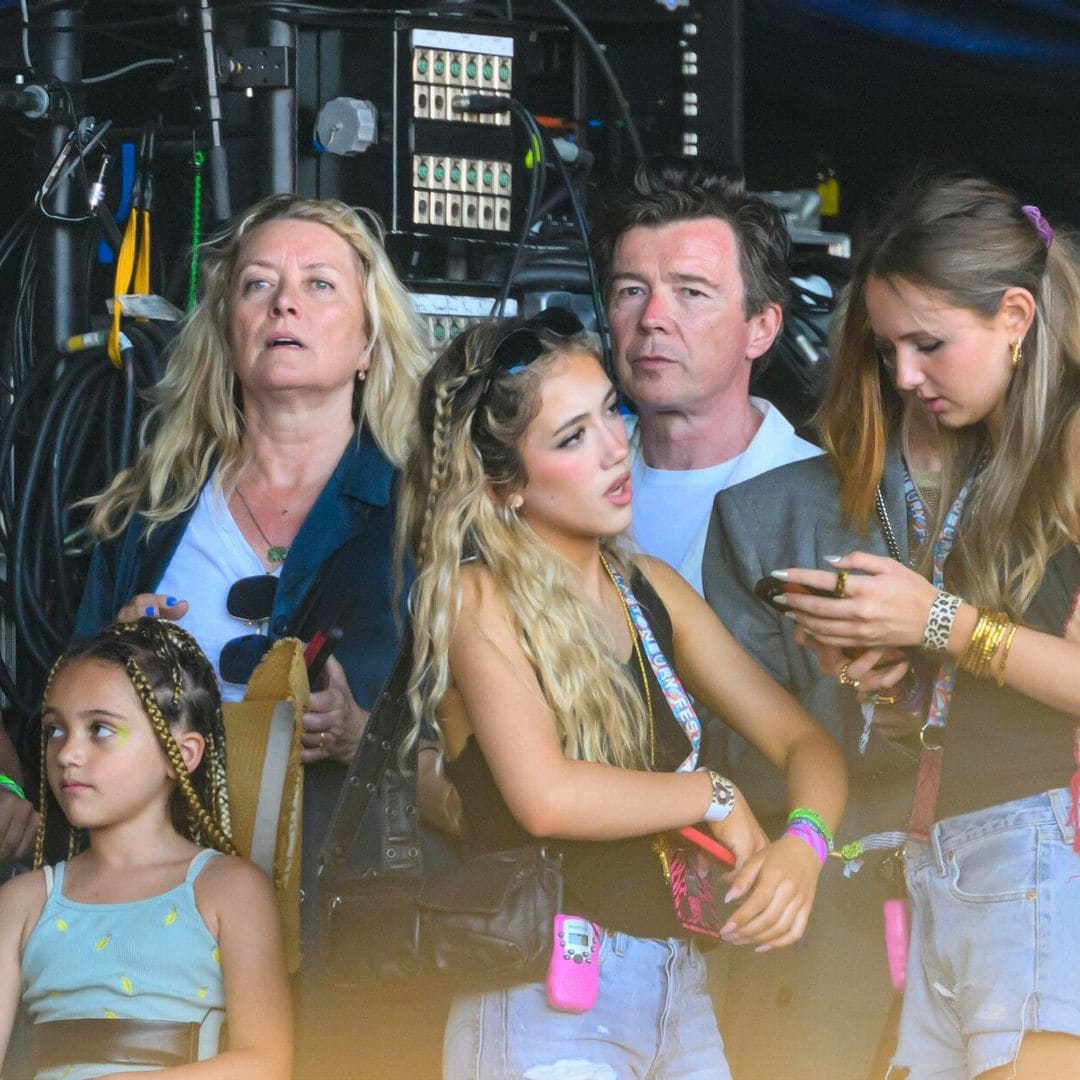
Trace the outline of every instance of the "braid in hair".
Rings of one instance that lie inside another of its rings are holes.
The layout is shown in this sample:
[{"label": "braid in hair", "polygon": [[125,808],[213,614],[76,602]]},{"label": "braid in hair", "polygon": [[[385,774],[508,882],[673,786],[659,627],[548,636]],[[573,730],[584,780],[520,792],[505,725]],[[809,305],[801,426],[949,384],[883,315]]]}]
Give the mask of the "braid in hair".
[{"label": "braid in hair", "polygon": [[[46,756],[48,739],[46,726],[42,723],[40,737],[39,804],[39,821],[35,834],[33,857],[33,869],[40,869],[44,864],[44,855],[49,804],[49,788],[47,778],[47,761]],[[47,696],[64,658],[60,656],[54,661],[48,673],[43,694],[43,701]]]},{"label": "braid in hair", "polygon": [[465,365],[461,372],[436,383],[435,389],[431,444],[431,469],[423,518],[417,549],[417,566],[421,565],[426,554],[435,509],[440,494],[446,483],[449,474],[453,407],[460,390],[480,373],[484,366],[484,356],[480,352],[466,356]]},{"label": "braid in hair", "polygon": [[173,769],[187,805],[189,821],[189,838],[197,843],[209,842],[211,846],[233,855],[235,851],[230,837],[226,835],[212,816],[201,803],[179,748],[148,680],[134,658],[128,657],[125,666],[127,673],[141,701],[157,737]]}]

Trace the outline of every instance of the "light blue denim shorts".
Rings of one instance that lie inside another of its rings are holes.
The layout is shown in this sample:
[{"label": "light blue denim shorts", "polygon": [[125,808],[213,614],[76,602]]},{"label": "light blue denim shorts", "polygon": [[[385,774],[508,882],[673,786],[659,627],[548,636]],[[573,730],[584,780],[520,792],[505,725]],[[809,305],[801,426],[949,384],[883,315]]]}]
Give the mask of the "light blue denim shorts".
[{"label": "light blue denim shorts", "polygon": [[1015,1060],[1024,1032],[1050,1031],[1080,1036],[1080,971],[1076,942],[1080,924],[1080,856],[1072,851],[1073,829],[1069,824],[1070,792],[1056,790],[938,822],[926,843],[909,842],[905,850],[905,872],[912,903],[911,940],[898,1046],[892,1065],[910,1068],[909,1080],[972,1077]]},{"label": "light blue denim shorts", "polygon": [[529,983],[487,993],[458,995],[451,1008],[444,1044],[444,1080],[690,1080],[731,1080],[710,998],[705,987],[705,962],[696,944],[678,939],[645,939],[604,930],[599,954],[600,986],[597,1003],[588,1013],[574,1014],[553,1010],[547,1003],[544,983]]}]

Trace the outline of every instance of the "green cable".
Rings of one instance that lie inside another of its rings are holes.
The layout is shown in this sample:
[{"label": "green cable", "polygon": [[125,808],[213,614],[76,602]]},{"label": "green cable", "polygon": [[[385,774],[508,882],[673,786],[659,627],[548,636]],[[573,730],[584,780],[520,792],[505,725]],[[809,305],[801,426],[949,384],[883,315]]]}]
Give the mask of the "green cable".
[{"label": "green cable", "polygon": [[188,313],[194,308],[197,298],[199,256],[198,251],[201,235],[202,168],[205,162],[205,155],[201,150],[194,153],[194,173],[191,234],[191,263],[187,307]]}]

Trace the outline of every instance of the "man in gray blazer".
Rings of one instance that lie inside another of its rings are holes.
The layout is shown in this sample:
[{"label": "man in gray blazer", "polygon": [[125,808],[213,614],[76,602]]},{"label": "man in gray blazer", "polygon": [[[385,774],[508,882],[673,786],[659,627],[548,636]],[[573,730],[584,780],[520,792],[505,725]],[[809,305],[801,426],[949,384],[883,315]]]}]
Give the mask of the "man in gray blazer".
[{"label": "man in gray blazer", "polygon": [[[836,477],[826,457],[788,464],[717,494],[702,564],[705,597],[734,636],[783,685],[791,691],[844,748],[851,774],[848,808],[837,834],[838,844],[881,830],[902,828],[910,809],[916,757],[914,749],[872,733],[865,755],[857,751],[864,720],[853,691],[819,672],[814,655],[794,642],[794,623],[754,594],[755,583],[773,570],[797,566],[825,568],[824,557],[860,550],[887,556],[889,551],[880,528],[861,535],[842,522]],[[733,1074],[746,1080],[865,1080],[892,1000],[882,928],[882,904],[897,887],[880,873],[880,858],[870,857],[861,873],[845,879],[838,859],[825,866],[807,935],[797,948],[759,955],[742,949],[733,954],[721,1028]],[[757,751],[731,735],[726,767],[771,835],[781,832],[786,808],[782,780]],[[908,559],[907,521],[900,454],[894,445],[887,456],[881,490],[902,558]]]}]

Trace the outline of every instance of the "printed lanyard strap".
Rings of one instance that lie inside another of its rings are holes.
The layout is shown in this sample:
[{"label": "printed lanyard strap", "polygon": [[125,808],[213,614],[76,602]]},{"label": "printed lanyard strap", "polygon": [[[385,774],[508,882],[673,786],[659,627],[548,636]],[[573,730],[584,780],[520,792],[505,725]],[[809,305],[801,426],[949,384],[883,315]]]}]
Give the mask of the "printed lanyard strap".
[{"label": "printed lanyard strap", "polygon": [[[952,548],[961,516],[975,478],[977,470],[965,482],[945,517],[940,534],[933,544],[932,584],[939,589],[943,586],[945,562]],[[957,674],[956,662],[947,657],[939,668],[934,681],[926,722],[927,727],[945,727]],[[904,471],[904,488],[909,518],[920,546],[926,546],[929,538],[928,514],[924,503],[905,464]]]},{"label": "printed lanyard strap", "polygon": [[609,564],[610,574],[621,594],[650,665],[673,715],[690,743],[691,752],[675,771],[691,771],[696,768],[699,757],[701,741],[701,724],[691,700],[674,670],[665,657],[655,637],[640,605],[629,586],[616,568]]}]

